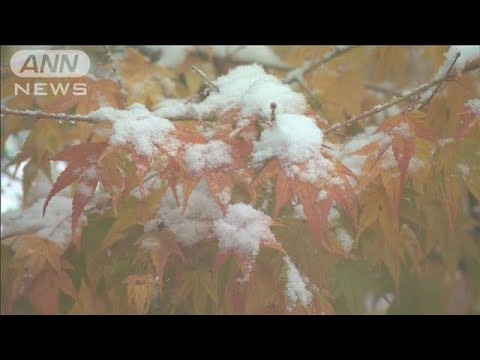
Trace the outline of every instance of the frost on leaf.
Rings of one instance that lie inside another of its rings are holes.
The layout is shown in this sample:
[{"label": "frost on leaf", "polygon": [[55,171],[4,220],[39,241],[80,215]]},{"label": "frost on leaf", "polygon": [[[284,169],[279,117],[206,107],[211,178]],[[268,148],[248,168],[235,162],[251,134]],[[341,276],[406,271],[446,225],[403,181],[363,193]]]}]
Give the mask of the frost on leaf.
[{"label": "frost on leaf", "polygon": [[302,276],[298,269],[291,260],[289,256],[285,256],[283,259],[287,267],[286,276],[286,284],[285,282],[286,290],[286,295],[288,306],[287,308],[290,312],[294,306],[299,303],[305,308],[311,303],[313,296],[312,292],[309,290],[310,282],[308,278],[304,276]]},{"label": "frost on leaf", "polygon": [[322,149],[323,133],[317,126],[312,118],[303,115],[289,114],[278,116],[275,125],[271,128],[264,130],[260,139],[255,145],[252,158],[255,163],[261,163],[270,160],[260,171],[252,184],[254,189],[268,179],[275,176],[277,177],[274,214],[275,219],[280,209],[296,194],[302,204],[308,224],[318,243],[335,252],[342,253],[334,241],[328,239],[328,216],[333,200],[350,215],[354,198],[352,183],[356,178],[355,174],[339,161]]},{"label": "frost on leaf", "polygon": [[219,249],[220,250],[218,256],[223,257],[228,254],[236,254],[240,267],[246,279],[248,279],[256,257],[261,247],[271,247],[283,252],[282,246],[277,241],[269,228],[272,224],[271,218],[259,210],[254,209],[252,206],[242,203],[237,203],[228,207],[225,216],[219,219],[214,222],[214,233],[218,239]]},{"label": "frost on leaf", "polygon": [[71,227],[72,221],[69,215],[71,212],[71,199],[63,196],[56,196],[50,203],[49,211],[42,218],[42,208],[46,198],[39,198],[29,209],[10,211],[2,214],[2,238],[25,233],[36,233],[38,237],[55,243],[63,247],[68,246],[72,238],[72,232]]},{"label": "frost on leaf", "polygon": [[[168,191],[162,199],[160,207],[152,219],[144,225],[145,232],[157,231],[160,227],[165,227],[174,234],[176,242],[185,247],[190,247],[206,239],[212,230],[214,220],[220,218],[223,214],[208,192],[204,183],[200,183],[198,187],[194,189],[190,195],[188,204],[182,215],[182,207],[178,205],[172,191]],[[183,199],[183,191],[179,185],[176,191],[181,202]],[[147,237],[143,246],[148,246]]]},{"label": "frost on leaf", "polygon": [[463,120],[456,136],[458,140],[463,140],[467,136],[468,136],[475,126],[480,124],[480,99],[471,99],[465,103],[464,107],[464,111],[462,112]]},{"label": "frost on leaf", "polygon": [[145,156],[151,158],[154,154],[156,147],[160,146],[168,152],[175,152],[178,145],[171,136],[167,136],[175,129],[173,124],[170,121],[151,112],[142,104],[134,103],[124,110],[115,109],[110,107],[103,107],[88,115],[100,119],[110,119],[113,123],[112,134],[108,143],[112,146],[120,146],[131,145],[135,153],[141,156]]}]

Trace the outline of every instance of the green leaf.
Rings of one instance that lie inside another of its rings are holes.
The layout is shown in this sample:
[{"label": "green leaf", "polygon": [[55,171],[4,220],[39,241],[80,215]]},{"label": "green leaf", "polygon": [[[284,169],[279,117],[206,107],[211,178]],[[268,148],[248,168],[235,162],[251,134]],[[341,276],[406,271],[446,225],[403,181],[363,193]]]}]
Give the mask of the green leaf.
[{"label": "green leaf", "polygon": [[332,273],[332,282],[333,296],[337,299],[343,296],[349,311],[354,314],[359,314],[364,313],[364,300],[366,291],[372,289],[377,281],[374,278],[374,273],[365,262],[345,261],[334,265]]}]

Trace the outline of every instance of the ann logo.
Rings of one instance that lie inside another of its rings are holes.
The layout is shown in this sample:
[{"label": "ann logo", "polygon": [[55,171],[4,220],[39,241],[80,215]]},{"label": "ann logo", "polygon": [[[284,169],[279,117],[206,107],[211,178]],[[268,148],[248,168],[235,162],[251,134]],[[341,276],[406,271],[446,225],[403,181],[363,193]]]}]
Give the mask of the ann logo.
[{"label": "ann logo", "polygon": [[35,77],[80,77],[86,74],[90,67],[90,60],[87,54],[79,50],[20,50],[13,55],[10,61],[10,66],[14,74],[20,77],[26,77],[30,78]]}]

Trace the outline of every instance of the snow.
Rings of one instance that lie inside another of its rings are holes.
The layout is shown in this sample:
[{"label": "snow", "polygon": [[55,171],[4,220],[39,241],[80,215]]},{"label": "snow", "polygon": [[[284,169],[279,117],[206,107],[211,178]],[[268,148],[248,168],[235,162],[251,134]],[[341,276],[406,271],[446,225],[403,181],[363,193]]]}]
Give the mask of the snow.
[{"label": "snow", "polygon": [[480,58],[480,45],[455,45],[450,47],[446,53],[444,54],[445,60],[443,64],[439,69],[434,79],[438,79],[444,76],[447,72],[456,57],[457,53],[461,53],[459,57],[456,61],[452,69],[458,73],[461,73],[467,64],[472,61]]},{"label": "snow", "polygon": [[293,208],[294,213],[293,215],[295,219],[304,220],[306,220],[306,216],[304,212],[304,209],[302,204],[295,204]]},{"label": "snow", "polygon": [[440,139],[438,140],[438,144],[441,148],[442,147],[450,143],[452,143],[456,140],[453,138],[442,138],[444,139]]},{"label": "snow", "polygon": [[330,152],[346,166],[357,176],[361,174],[363,166],[367,156],[355,155],[352,153],[369,144],[375,141],[383,141],[385,138],[385,133],[380,133],[374,134],[376,127],[374,126],[367,126],[363,132],[359,133],[352,137],[343,144],[342,145],[328,144],[329,147],[334,148]]},{"label": "snow", "polygon": [[312,292],[308,289],[309,281],[307,277],[301,275],[298,269],[291,260],[289,256],[285,256],[283,259],[287,267],[286,278],[286,295],[288,302],[288,309],[289,311],[298,301],[303,307],[307,307],[311,303],[313,296]]},{"label": "snow", "polygon": [[319,191],[317,198],[317,202],[321,201],[326,199],[328,195],[328,192],[324,190],[320,190],[322,191]]},{"label": "snow", "polygon": [[168,67],[175,68],[182,64],[186,59],[189,53],[193,51],[195,48],[194,46],[184,45],[157,45],[153,46],[142,46],[146,51],[152,53],[160,53],[160,57],[157,64]]},{"label": "snow", "polygon": [[[71,214],[72,205],[71,198],[58,195],[51,199],[47,210],[44,217],[42,217],[43,205],[46,199],[42,198],[38,199],[31,207],[23,210],[8,211],[2,214],[2,237],[6,237],[14,234],[35,232],[40,237],[66,247],[71,242],[71,217],[67,217]],[[86,216],[82,215],[80,222],[84,220]]]},{"label": "snow", "polygon": [[214,233],[218,238],[220,250],[232,250],[242,256],[251,256],[255,257],[258,254],[261,242],[274,242],[275,238],[269,227],[272,223],[272,219],[261,211],[254,208],[250,205],[242,203],[237,203],[228,207],[225,216],[219,219],[214,222]]},{"label": "snow", "polygon": [[289,163],[305,162],[319,153],[324,135],[313,119],[304,115],[294,114],[278,115],[275,124],[272,128],[267,128],[262,132],[260,140],[256,142],[253,152],[253,163],[259,163],[275,156]]},{"label": "snow", "polygon": [[277,78],[265,77],[265,79],[260,79],[253,83],[244,94],[241,100],[240,106],[245,117],[259,113],[264,118],[270,117],[271,111],[271,104],[275,102],[276,106],[275,112],[277,115],[282,114],[288,114],[303,113],[306,109],[306,101],[304,96],[300,93],[296,93],[287,85],[282,84]]},{"label": "snow", "polygon": [[216,79],[215,84],[219,88],[218,92],[212,91],[208,97],[202,102],[198,104],[200,112],[205,116],[210,113],[219,111],[224,112],[234,107],[240,108],[243,115],[247,116],[259,112],[261,116],[269,118],[271,111],[270,105],[273,101],[277,106],[276,115],[289,112],[302,113],[306,110],[307,104],[304,96],[292,90],[289,86],[282,83],[279,79],[272,75],[267,74],[261,66],[255,64],[240,66],[230,70],[227,74]]},{"label": "snow", "polygon": [[336,208],[332,206],[330,209],[328,217],[328,222],[333,222],[339,219],[340,217],[340,213]]},{"label": "snow", "polygon": [[350,252],[352,250],[354,242],[353,239],[346,229],[342,228],[337,228],[335,231],[336,236],[340,243],[342,247],[346,252]]},{"label": "snow", "polygon": [[457,164],[457,168],[459,171],[461,175],[464,179],[470,174],[470,167],[466,164],[462,163],[458,163],[460,164]]},{"label": "snow", "polygon": [[395,135],[402,137],[406,139],[410,138],[413,136],[409,126],[407,123],[403,122],[401,123],[400,123],[390,130],[390,134]]},{"label": "snow", "polygon": [[394,293],[387,293],[382,297],[376,298],[373,292],[367,291],[364,298],[364,306],[367,314],[374,314],[378,315],[382,314],[386,314],[386,313],[394,300]]},{"label": "snow", "polygon": [[202,173],[203,171],[214,170],[231,163],[232,159],[231,153],[232,151],[231,146],[220,140],[214,140],[204,144],[197,144],[187,145],[185,149],[184,158],[185,164],[187,168],[191,173],[196,174]]},{"label": "snow", "polygon": [[246,46],[218,45],[212,47],[214,57],[219,58],[229,58],[241,62],[247,62],[258,63],[281,66],[285,64],[281,60],[270,47],[266,46]]},{"label": "snow", "polygon": [[469,109],[472,113],[478,116],[480,116],[480,99],[471,99],[465,103],[465,107]]},{"label": "snow", "polygon": [[303,94],[293,91],[291,87],[282,83],[279,79],[272,75],[266,73],[260,65],[253,64],[240,66],[229,70],[228,74],[218,77],[214,82],[219,91],[211,91],[207,97],[202,101],[195,103],[182,100],[166,99],[157,104],[154,114],[163,118],[182,117],[189,117],[206,118],[214,114],[218,115],[234,108],[239,109],[244,118],[256,114],[269,119],[271,115],[271,104],[276,103],[275,115],[288,114],[303,114],[307,108],[307,103]]},{"label": "snow", "polygon": [[196,104],[190,103],[186,104],[186,100],[178,99],[165,99],[158,103],[155,107],[153,113],[158,116],[164,118],[170,118],[193,117],[198,117],[198,112]]},{"label": "snow", "polygon": [[[171,190],[169,189],[161,201],[161,205],[152,219],[144,225],[144,231],[147,233],[157,230],[160,225],[164,225],[168,230],[174,233],[176,241],[181,245],[185,247],[190,247],[198,243],[207,238],[211,231],[213,226],[213,221],[221,217],[222,213],[219,207],[212,199],[203,181],[191,192],[185,213],[182,215],[183,194],[181,186],[177,186],[177,193],[179,198],[180,206],[178,206]],[[152,246],[153,238],[146,238],[142,246],[147,248]]]},{"label": "snow", "polygon": [[[377,126],[368,126],[361,132],[352,137],[343,144],[339,145],[330,143],[327,145],[333,149],[328,151],[351,170],[354,174],[358,176],[362,173],[363,165],[367,158],[367,155],[357,155],[353,153],[365,146],[376,141],[381,145],[388,144],[391,140],[389,135],[382,132],[375,133]],[[380,162],[380,166],[384,169],[391,169],[398,166],[391,146],[383,155]],[[391,130],[398,135],[407,138],[412,136],[409,124],[401,123]],[[410,161],[408,169],[409,173],[414,173],[423,168],[424,162],[416,156],[413,156]]]},{"label": "snow", "polygon": [[96,189],[92,186],[87,185],[83,183],[82,183],[80,184],[79,184],[76,191],[81,196],[79,197],[83,197],[87,198],[90,197],[95,190]]},{"label": "snow", "polygon": [[93,179],[98,176],[98,174],[96,166],[90,166],[84,171],[83,176],[84,177],[87,179]]},{"label": "snow", "polygon": [[265,129],[262,133],[259,141],[254,144],[254,148],[252,154],[252,160],[255,165],[260,165],[266,160],[275,157],[279,160],[285,172],[288,176],[293,176],[297,175],[300,180],[311,183],[316,183],[320,180],[334,185],[343,185],[342,178],[333,176],[334,164],[331,160],[323,157],[321,153],[321,147],[323,139],[323,131],[318,127],[313,119],[307,116],[298,114],[283,114],[278,116],[273,127]]},{"label": "snow", "polygon": [[137,154],[152,157],[155,151],[155,144],[166,146],[167,143],[172,152],[178,145],[169,134],[174,130],[174,126],[170,121],[151,112],[142,104],[134,103],[124,110],[120,110],[109,107],[102,107],[87,116],[99,119],[107,118],[113,121],[113,133],[109,140],[111,145],[116,146],[120,146],[132,144]]}]

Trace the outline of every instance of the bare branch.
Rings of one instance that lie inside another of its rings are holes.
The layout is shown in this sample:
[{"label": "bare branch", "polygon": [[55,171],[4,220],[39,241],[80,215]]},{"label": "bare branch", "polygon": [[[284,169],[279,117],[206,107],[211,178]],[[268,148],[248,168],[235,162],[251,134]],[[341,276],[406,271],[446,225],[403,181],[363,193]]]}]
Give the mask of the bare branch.
[{"label": "bare branch", "polygon": [[110,62],[111,62],[113,72],[116,79],[121,89],[120,93],[121,93],[122,96],[125,103],[127,103],[128,92],[126,91],[122,77],[121,77],[118,69],[114,60],[109,46],[105,45],[106,52]]},{"label": "bare branch", "polygon": [[422,107],[427,105],[430,101],[436,94],[437,93],[444,82],[448,77],[452,70],[454,65],[460,56],[460,52],[457,52],[455,57],[448,69],[444,77],[443,76],[443,81],[438,84],[430,95],[426,100],[421,101],[418,107]]},{"label": "bare branch", "polygon": [[[287,72],[293,70],[292,66],[285,64],[280,64],[272,63],[264,61],[254,61],[263,67],[269,69]],[[205,50],[198,45],[192,53],[192,55],[202,59],[207,60],[209,56]],[[251,62],[235,59],[230,57],[244,48],[245,47],[241,46],[239,48],[235,49],[233,53],[229,54],[230,58],[229,57],[228,62],[236,65],[247,64]],[[222,60],[226,58],[213,54],[214,59],[218,59]]]},{"label": "bare branch", "polygon": [[[445,75],[438,79],[431,81],[411,90],[402,92],[400,97],[393,97],[391,101],[388,102],[381,105],[377,105],[370,109],[345,121],[336,124],[330,127],[324,131],[324,134],[328,134],[339,130],[339,129],[347,127],[360,120],[367,118],[371,116],[395,105],[401,102],[409,99],[415,96],[423,93],[434,86],[437,86],[448,80],[454,79],[454,75],[450,75],[448,71]],[[474,64],[472,64],[464,69],[463,72],[464,73],[474,70],[480,67],[480,60]]]},{"label": "bare branch", "polygon": [[219,92],[219,88],[211,81],[208,78],[204,72],[194,65],[192,66],[192,70],[198,74],[205,82],[209,87],[218,92]]},{"label": "bare branch", "polygon": [[397,96],[397,97],[401,96],[401,93],[391,87],[380,84],[375,84],[367,82],[364,85],[366,89],[370,90],[387,95],[393,96]]},{"label": "bare branch", "polygon": [[290,71],[286,76],[283,81],[284,83],[289,84],[301,81],[305,75],[328,62],[337,57],[347,52],[356,47],[357,46],[336,46],[333,50],[326,53],[321,59],[317,60],[310,60],[305,62],[301,66]]}]

